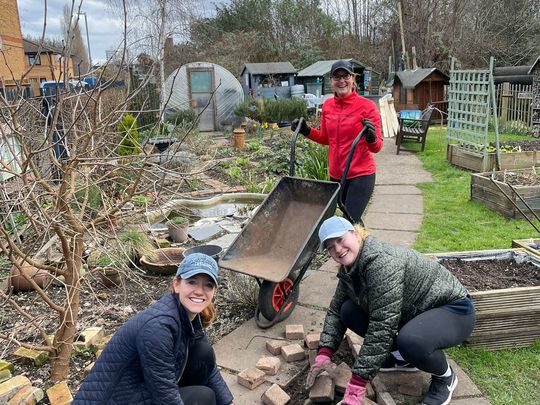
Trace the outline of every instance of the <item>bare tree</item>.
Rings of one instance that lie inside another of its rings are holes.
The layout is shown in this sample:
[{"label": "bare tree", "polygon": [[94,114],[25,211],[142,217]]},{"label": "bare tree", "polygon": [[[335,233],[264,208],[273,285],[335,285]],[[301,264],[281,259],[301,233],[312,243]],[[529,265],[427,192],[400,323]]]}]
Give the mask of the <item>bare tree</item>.
[{"label": "bare tree", "polygon": [[63,16],[62,25],[64,36],[64,42],[66,50],[66,55],[73,55],[75,74],[78,76],[89,72],[91,67],[90,66],[88,52],[84,43],[80,28],[80,8],[82,5],[82,1],[77,9],[73,6],[65,5],[63,11]]}]

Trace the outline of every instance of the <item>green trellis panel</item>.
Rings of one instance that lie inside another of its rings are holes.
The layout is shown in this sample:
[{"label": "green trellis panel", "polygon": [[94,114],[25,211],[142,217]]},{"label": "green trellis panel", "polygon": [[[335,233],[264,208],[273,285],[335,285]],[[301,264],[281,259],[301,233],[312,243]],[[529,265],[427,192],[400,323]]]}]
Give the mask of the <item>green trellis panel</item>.
[{"label": "green trellis panel", "polygon": [[[493,71],[494,59],[490,58],[490,65],[488,70],[456,70],[456,59],[452,58],[448,96],[448,118],[447,143],[456,142],[465,147],[469,146],[470,151],[477,150],[483,157],[483,167],[487,169],[488,159],[487,147],[488,143],[488,131],[491,113],[496,111],[493,77]],[[497,117],[494,113],[494,122],[496,137],[497,157],[499,152],[499,146]]]}]

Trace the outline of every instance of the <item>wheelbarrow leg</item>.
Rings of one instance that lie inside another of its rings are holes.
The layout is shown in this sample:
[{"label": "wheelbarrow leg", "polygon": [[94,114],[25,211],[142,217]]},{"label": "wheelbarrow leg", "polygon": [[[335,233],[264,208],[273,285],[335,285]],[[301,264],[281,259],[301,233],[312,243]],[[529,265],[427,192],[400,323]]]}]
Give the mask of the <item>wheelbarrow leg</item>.
[{"label": "wheelbarrow leg", "polygon": [[[283,320],[290,316],[296,305],[296,301],[298,298],[300,284],[316,253],[314,250],[310,256],[306,263],[302,267],[298,274],[294,279],[292,286],[287,291],[283,290],[281,283],[276,286],[280,291],[283,298],[283,302],[279,308],[273,319],[269,320],[261,314],[261,299],[267,298],[259,296],[259,302],[255,311],[255,320],[257,325],[262,329],[266,329]],[[292,298],[296,295],[296,300],[292,302]],[[264,303],[264,305],[272,305],[272,302],[268,303]],[[290,303],[293,307],[288,307]],[[270,299],[273,299],[270,294]]]}]

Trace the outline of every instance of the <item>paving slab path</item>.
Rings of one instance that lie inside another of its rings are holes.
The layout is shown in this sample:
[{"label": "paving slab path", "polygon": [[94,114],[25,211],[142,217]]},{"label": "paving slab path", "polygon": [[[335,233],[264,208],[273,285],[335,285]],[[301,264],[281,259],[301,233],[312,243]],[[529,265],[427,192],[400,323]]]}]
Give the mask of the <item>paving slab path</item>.
[{"label": "paving slab path", "polygon": [[[266,381],[254,390],[250,390],[236,383],[236,374],[249,367],[254,367],[258,359],[264,355],[270,355],[265,348],[265,341],[269,339],[284,339],[285,324],[302,324],[306,333],[317,333],[322,329],[325,313],[337,284],[337,265],[331,259],[316,270],[307,272],[300,286],[300,294],[297,307],[288,319],[268,329],[259,329],[252,318],[214,345],[218,364],[221,368],[225,378],[235,397],[237,405],[260,404],[262,393],[274,383],[284,386],[307,367],[307,360],[291,363],[282,362],[282,367],[276,376],[266,376]],[[399,156],[395,154],[396,147],[393,139],[385,139],[385,144],[382,150],[375,156],[378,169],[374,194],[364,218],[365,225],[372,234],[391,243],[411,247],[416,239],[423,218],[423,201],[421,192],[415,185],[432,181],[430,174],[423,169],[421,163],[414,153],[401,151]],[[490,404],[470,379],[458,365],[451,362],[460,380],[450,405],[486,405]],[[404,398],[398,393],[399,373],[378,373],[380,378],[393,398],[400,402]],[[429,375],[422,372],[424,392],[429,385]]]}]

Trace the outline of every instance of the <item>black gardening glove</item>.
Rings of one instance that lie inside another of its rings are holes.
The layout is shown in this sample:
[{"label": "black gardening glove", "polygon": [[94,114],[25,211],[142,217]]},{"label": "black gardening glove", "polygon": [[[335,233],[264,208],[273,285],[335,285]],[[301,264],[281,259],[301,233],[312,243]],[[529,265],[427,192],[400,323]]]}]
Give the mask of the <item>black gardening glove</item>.
[{"label": "black gardening glove", "polygon": [[368,143],[375,143],[377,139],[375,128],[375,127],[372,121],[368,119],[363,119],[362,122],[363,125],[366,129],[365,134],[365,138]]},{"label": "black gardening glove", "polygon": [[[307,137],[310,133],[311,129],[307,124],[305,120],[303,119],[299,130],[300,131],[298,132]],[[294,131],[296,130],[299,122],[299,119],[294,119],[291,124],[291,130]]]}]

